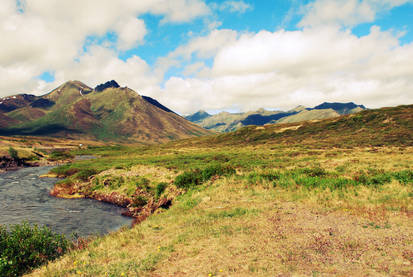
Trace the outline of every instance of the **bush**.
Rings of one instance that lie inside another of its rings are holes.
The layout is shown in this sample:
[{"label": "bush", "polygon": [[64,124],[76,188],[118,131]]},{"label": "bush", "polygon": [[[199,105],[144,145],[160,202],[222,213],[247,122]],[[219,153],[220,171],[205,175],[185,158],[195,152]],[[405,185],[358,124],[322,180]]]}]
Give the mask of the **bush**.
[{"label": "bush", "polygon": [[67,152],[61,151],[53,151],[49,156],[49,160],[55,161],[62,160],[72,159],[73,157],[73,155]]},{"label": "bush", "polygon": [[413,184],[413,171],[409,170],[406,170],[402,171],[393,173],[393,177],[401,184]]},{"label": "bush", "polygon": [[90,176],[94,175],[98,172],[94,169],[81,169],[75,176],[76,178],[83,181],[88,181]]},{"label": "bush", "polygon": [[255,173],[257,172],[250,173],[247,177],[249,185],[250,184],[260,184],[264,181],[273,182],[280,179],[282,174],[276,171],[269,171],[271,172]]},{"label": "bush", "polygon": [[162,182],[158,184],[155,189],[155,194],[156,198],[159,198],[165,190],[167,188],[168,184],[169,183],[163,182]]},{"label": "bush", "polygon": [[212,165],[203,169],[197,169],[190,171],[185,172],[180,175],[176,177],[174,182],[177,187],[181,188],[185,188],[187,189],[191,187],[200,185],[205,182],[209,180],[214,176],[218,176],[231,175],[235,174],[235,169],[229,166],[216,165]]},{"label": "bush", "polygon": [[9,232],[5,227],[0,225],[0,276],[4,276],[4,277],[21,275],[26,272],[45,263],[50,260],[53,260],[65,253],[69,248],[70,244],[63,235],[54,234],[46,227],[40,228],[35,225],[32,228],[29,224],[25,223],[24,224],[11,226]]},{"label": "bush", "polygon": [[11,158],[16,160],[19,159],[17,149],[16,151],[13,147],[9,147],[8,151]]},{"label": "bush", "polygon": [[304,174],[305,174],[312,177],[319,177],[326,176],[327,174],[327,173],[324,169],[319,167],[314,167],[316,168],[305,168],[302,170]]}]

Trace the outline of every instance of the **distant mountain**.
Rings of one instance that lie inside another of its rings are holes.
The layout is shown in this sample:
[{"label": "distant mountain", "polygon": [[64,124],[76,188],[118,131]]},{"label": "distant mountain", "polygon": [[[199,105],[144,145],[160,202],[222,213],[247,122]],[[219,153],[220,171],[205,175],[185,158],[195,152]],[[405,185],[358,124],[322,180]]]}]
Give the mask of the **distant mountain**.
[{"label": "distant mountain", "polygon": [[202,110],[199,111],[191,115],[184,117],[188,120],[195,123],[198,122],[199,122],[211,116],[210,114]]},{"label": "distant mountain", "polygon": [[269,111],[264,109],[260,109],[256,111],[252,111],[244,113],[234,113],[222,112],[214,115],[210,115],[204,111],[200,111],[185,118],[189,120],[203,127],[203,128],[220,132],[226,132],[233,131],[245,126],[254,125],[261,126],[266,124],[281,123],[288,123],[311,120],[318,120],[335,117],[347,114],[355,113],[367,109],[362,105],[357,105],[353,103],[328,103],[326,102],[313,108],[308,108],[300,105],[293,109],[285,112],[283,111]]},{"label": "distant mountain", "polygon": [[37,96],[25,94],[12,96],[0,99],[0,135],[33,135],[107,140],[128,140],[147,142],[158,142],[208,134],[210,132],[188,121],[150,97],[143,97],[129,88],[122,88],[114,81],[107,82],[93,89],[78,81],[69,81],[43,96]]},{"label": "distant mountain", "polygon": [[332,109],[321,109],[319,110],[303,110],[300,112],[296,114],[282,118],[276,121],[270,123],[292,123],[296,122],[314,120],[318,120],[337,117],[341,115],[334,110]]},{"label": "distant mountain", "polygon": [[342,115],[349,114],[363,110],[367,109],[364,105],[357,105],[352,102],[346,103],[333,103],[325,102],[313,108],[314,109],[320,110],[325,109],[332,109],[336,111],[338,113]]}]

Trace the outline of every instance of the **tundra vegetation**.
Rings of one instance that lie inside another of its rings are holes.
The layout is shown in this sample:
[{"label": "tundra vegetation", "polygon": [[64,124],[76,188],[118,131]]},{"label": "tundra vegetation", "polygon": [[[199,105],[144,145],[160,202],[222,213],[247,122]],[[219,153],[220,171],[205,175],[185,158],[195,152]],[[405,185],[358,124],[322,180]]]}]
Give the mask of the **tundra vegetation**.
[{"label": "tundra vegetation", "polygon": [[159,206],[155,212],[139,224],[101,237],[92,238],[87,244],[32,272],[30,276],[263,276],[283,274],[310,275],[392,275],[411,276],[413,271],[413,105],[365,111],[356,114],[315,122],[245,127],[233,133],[190,139],[150,146],[112,145],[73,150],[72,154],[93,154],[99,159],[78,161],[54,169],[53,174],[66,178],[56,186],[69,195],[113,194],[132,199],[135,207],[143,207],[173,194],[172,205]]}]

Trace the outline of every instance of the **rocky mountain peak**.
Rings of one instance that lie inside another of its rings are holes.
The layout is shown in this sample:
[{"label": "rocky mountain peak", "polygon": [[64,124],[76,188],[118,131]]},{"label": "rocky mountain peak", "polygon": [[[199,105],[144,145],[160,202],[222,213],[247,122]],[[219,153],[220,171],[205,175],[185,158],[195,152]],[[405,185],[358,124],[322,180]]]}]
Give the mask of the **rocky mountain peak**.
[{"label": "rocky mountain peak", "polygon": [[94,90],[97,92],[101,92],[108,88],[118,88],[120,87],[118,83],[114,80],[110,80],[112,81],[109,81],[103,84],[99,84],[101,85],[96,86]]}]

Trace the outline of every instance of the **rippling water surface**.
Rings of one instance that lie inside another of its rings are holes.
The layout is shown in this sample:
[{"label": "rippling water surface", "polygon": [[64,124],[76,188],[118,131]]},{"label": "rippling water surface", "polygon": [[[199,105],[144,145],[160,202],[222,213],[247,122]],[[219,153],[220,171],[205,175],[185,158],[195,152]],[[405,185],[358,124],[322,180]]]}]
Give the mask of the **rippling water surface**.
[{"label": "rippling water surface", "polygon": [[104,234],[118,229],[124,225],[130,225],[131,219],[121,215],[122,209],[113,205],[104,203],[89,199],[61,199],[49,196],[49,192],[53,185],[58,179],[50,178],[39,178],[39,176],[48,172],[52,167],[33,167],[31,168],[24,168],[17,171],[10,171],[0,175],[0,224],[5,225],[20,223],[24,221],[40,225],[46,225],[56,232],[70,235],[74,232],[81,236],[85,236],[95,234]]}]

